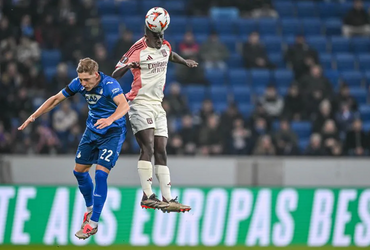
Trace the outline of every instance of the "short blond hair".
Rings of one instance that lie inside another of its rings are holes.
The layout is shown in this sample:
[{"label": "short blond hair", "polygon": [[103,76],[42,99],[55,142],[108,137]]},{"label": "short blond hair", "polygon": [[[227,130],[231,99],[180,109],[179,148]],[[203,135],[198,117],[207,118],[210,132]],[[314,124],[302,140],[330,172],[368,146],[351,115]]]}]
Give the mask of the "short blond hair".
[{"label": "short blond hair", "polygon": [[92,59],[88,57],[87,58],[81,59],[80,60],[76,70],[78,74],[79,73],[86,73],[93,74],[93,73],[98,71],[99,67],[97,62]]}]

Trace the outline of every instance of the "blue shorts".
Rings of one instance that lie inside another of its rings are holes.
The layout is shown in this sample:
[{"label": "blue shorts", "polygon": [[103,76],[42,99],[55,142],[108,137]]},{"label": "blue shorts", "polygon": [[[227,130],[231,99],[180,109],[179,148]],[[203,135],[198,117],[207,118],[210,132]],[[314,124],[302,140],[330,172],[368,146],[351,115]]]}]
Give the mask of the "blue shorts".
[{"label": "blue shorts", "polygon": [[85,165],[89,165],[96,164],[103,166],[110,170],[112,168],[113,168],[119,156],[120,151],[126,135],[126,128],[112,128],[108,130],[106,134],[100,135],[87,128],[86,128],[78,147],[76,154],[75,162],[79,164]]}]

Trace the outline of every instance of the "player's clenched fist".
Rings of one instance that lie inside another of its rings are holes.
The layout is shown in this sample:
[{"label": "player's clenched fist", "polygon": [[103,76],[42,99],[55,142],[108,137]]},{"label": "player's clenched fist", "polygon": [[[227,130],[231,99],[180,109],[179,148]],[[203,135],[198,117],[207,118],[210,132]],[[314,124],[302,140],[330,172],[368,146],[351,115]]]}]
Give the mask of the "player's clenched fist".
[{"label": "player's clenched fist", "polygon": [[139,62],[132,62],[128,65],[129,67],[130,68],[136,68],[141,69]]},{"label": "player's clenched fist", "polygon": [[24,130],[29,124],[30,123],[35,121],[35,118],[32,116],[30,116],[19,128],[18,126],[18,130]]},{"label": "player's clenched fist", "polygon": [[185,60],[186,62],[186,66],[190,68],[193,68],[198,66],[198,63],[196,61],[189,59]]},{"label": "player's clenched fist", "polygon": [[103,119],[99,119],[94,125],[96,127],[98,128],[96,129],[102,129],[109,126],[113,123],[113,120],[110,118],[101,118]]}]

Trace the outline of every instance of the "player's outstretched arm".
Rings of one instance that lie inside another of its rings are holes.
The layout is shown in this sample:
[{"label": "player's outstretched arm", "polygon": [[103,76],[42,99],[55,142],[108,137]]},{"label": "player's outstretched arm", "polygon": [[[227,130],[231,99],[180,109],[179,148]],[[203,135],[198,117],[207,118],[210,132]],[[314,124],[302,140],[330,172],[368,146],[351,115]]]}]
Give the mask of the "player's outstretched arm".
[{"label": "player's outstretched arm", "polygon": [[114,121],[119,119],[123,117],[129,110],[129,105],[126,99],[123,94],[119,94],[113,98],[113,101],[116,103],[117,107],[115,111],[110,117],[106,118],[99,119],[94,125],[98,129],[102,129],[111,125]]},{"label": "player's outstretched arm", "polygon": [[140,69],[141,68],[139,62],[132,62],[128,64],[127,64],[122,67],[120,67],[116,68],[112,74],[112,77],[116,79],[117,80],[121,78],[128,70],[132,68],[136,68]]},{"label": "player's outstretched arm", "polygon": [[169,59],[170,61],[175,63],[182,64],[190,68],[193,68],[198,66],[198,63],[196,61],[189,59],[185,59],[183,58],[179,55],[176,52],[172,51],[170,56]]},{"label": "player's outstretched arm", "polygon": [[36,119],[43,114],[48,112],[58,105],[61,102],[67,98],[61,93],[63,92],[59,92],[59,93],[53,96],[48,99],[31,115],[29,117],[19,128],[18,126],[18,130],[24,130],[30,123],[35,121],[35,119]]}]

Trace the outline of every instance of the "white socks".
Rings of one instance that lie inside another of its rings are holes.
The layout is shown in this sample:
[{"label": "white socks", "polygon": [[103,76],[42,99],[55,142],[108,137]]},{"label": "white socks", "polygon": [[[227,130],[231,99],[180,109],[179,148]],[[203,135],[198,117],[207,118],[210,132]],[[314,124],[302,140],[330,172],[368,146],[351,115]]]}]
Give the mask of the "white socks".
[{"label": "white socks", "polygon": [[168,167],[167,166],[159,165],[155,165],[155,174],[159,182],[162,195],[167,201],[170,201],[172,199],[171,194],[171,189],[170,172]]},{"label": "white socks", "polygon": [[151,186],[152,184],[152,166],[151,162],[147,161],[143,161],[141,160],[139,161],[138,162],[138,171],[142,188],[147,197],[150,197],[153,193]]},{"label": "white socks", "polygon": [[92,212],[93,208],[93,206],[89,206],[88,208],[87,206],[87,212]]}]

